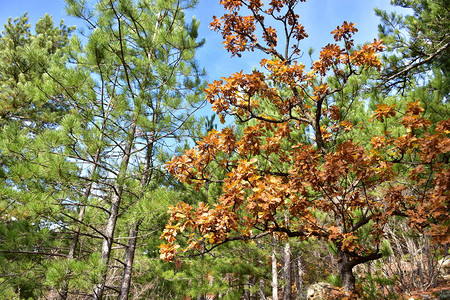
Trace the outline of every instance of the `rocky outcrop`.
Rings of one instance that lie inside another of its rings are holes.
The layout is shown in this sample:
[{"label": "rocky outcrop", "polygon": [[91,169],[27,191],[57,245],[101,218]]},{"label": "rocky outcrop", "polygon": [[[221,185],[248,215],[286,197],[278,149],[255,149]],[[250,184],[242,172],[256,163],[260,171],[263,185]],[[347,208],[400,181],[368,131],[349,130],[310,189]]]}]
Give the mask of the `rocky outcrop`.
[{"label": "rocky outcrop", "polygon": [[334,290],[332,285],[328,283],[324,282],[320,282],[309,286],[307,290],[307,300],[320,300],[327,299],[330,294],[330,292]]}]

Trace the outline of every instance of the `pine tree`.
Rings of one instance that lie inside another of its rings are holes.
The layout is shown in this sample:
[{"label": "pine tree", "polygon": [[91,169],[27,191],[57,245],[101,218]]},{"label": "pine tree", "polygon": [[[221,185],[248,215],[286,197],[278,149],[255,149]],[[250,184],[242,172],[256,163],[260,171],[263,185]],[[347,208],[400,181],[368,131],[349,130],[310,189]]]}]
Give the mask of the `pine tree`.
[{"label": "pine tree", "polygon": [[[193,1],[99,1],[94,8],[88,8],[84,1],[68,1],[68,12],[85,20],[90,31],[86,46],[76,37],[69,39],[72,28],[61,27],[53,28],[51,17],[46,16],[36,26],[36,35],[31,34],[25,17],[8,23],[1,42],[10,47],[1,52],[4,63],[0,67],[4,79],[1,94],[4,99],[1,112],[2,211],[4,215],[1,230],[2,250],[2,272],[11,276],[6,282],[5,297],[17,294],[21,297],[58,297],[64,300],[71,295],[90,296],[99,299],[116,292],[121,300],[129,296],[136,252],[141,256],[137,259],[145,263],[147,255],[139,249],[138,238],[162,229],[167,203],[159,200],[173,201],[179,194],[171,190],[168,178],[161,166],[179,142],[185,143],[201,126],[194,114],[203,105],[201,71],[194,60],[195,50],[203,44],[197,40],[198,21],[185,22],[184,10],[193,6]],[[5,263],[14,258],[18,266]]]},{"label": "pine tree", "polygon": [[0,36],[0,42],[2,46],[0,53],[1,98],[0,115],[0,121],[2,126],[13,120],[20,122],[21,126],[33,131],[39,131],[56,124],[67,111],[68,105],[61,91],[52,90],[46,71],[49,67],[62,66],[63,61],[61,61],[64,49],[69,42],[69,36],[75,28],[66,26],[61,22],[58,27],[54,27],[52,18],[48,15],[39,20],[35,28],[35,33],[31,33],[26,13],[22,18],[9,19]]},{"label": "pine tree", "polygon": [[[0,99],[0,209],[2,216],[0,227],[1,252],[0,256],[1,273],[7,275],[2,281],[1,297],[8,298],[16,297],[35,298],[40,297],[49,259],[65,256],[60,252],[65,246],[58,233],[51,229],[53,221],[58,220],[51,206],[51,195],[58,198],[61,185],[65,184],[70,175],[76,168],[64,159],[49,156],[51,149],[45,146],[55,141],[55,135],[50,131],[60,126],[63,116],[71,109],[71,103],[65,96],[64,91],[49,77],[49,70],[65,74],[70,35],[74,28],[67,27],[61,22],[59,26],[54,26],[52,18],[48,14],[38,21],[33,33],[26,14],[20,18],[9,19],[0,36]],[[57,168],[49,171],[51,163]]]},{"label": "pine tree", "polygon": [[450,69],[449,57],[450,53],[450,39],[449,35],[450,21],[450,13],[448,8],[450,4],[449,0],[395,0],[393,5],[411,9],[413,14],[404,16],[395,12],[390,13],[377,9],[376,13],[381,19],[381,24],[379,25],[380,35],[387,47],[387,53],[384,57],[385,67],[381,78],[386,87],[408,88],[412,84],[418,84],[431,83],[437,79],[441,81],[437,87],[435,82],[432,86],[437,89],[443,98],[447,98],[450,90],[450,83],[448,77]]},{"label": "pine tree", "polygon": [[[83,2],[69,1],[69,13],[86,20],[92,31],[82,56],[78,57],[77,64],[91,74],[95,74],[94,98],[90,98],[82,107],[87,113],[80,118],[87,118],[84,127],[93,136],[88,138],[86,132],[73,138],[71,155],[80,163],[87,162],[91,164],[89,169],[94,177],[94,186],[87,200],[90,210],[97,210],[91,204],[95,202],[102,212],[106,212],[106,218],[93,225],[101,235],[100,264],[103,268],[94,288],[93,298],[100,299],[106,295],[105,289],[118,291],[120,300],[129,296],[133,264],[139,232],[156,230],[151,223],[152,218],[135,212],[148,200],[156,205],[155,198],[164,181],[165,175],[161,168],[162,159],[177,141],[186,140],[195,130],[193,113],[204,103],[201,96],[202,84],[200,77],[202,73],[195,64],[194,51],[203,43],[196,41],[198,22],[193,20],[191,24],[185,23],[183,10],[193,6],[192,1],[99,1],[91,11]],[[123,262],[123,272],[116,274],[117,267],[116,262]],[[114,244],[125,251],[113,251]],[[91,160],[99,152],[98,163]]]}]

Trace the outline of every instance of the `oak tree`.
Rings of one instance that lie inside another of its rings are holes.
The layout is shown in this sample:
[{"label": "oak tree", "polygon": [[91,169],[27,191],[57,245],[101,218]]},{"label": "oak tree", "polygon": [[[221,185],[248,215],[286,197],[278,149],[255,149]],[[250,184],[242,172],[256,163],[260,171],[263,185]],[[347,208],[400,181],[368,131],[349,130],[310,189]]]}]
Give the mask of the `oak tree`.
[{"label": "oak tree", "polygon": [[[410,223],[440,241],[448,239],[448,221],[447,214],[449,177],[448,160],[450,119],[435,124],[423,117],[423,109],[419,100],[409,103],[406,108],[379,103],[365,120],[355,123],[352,115],[356,108],[364,107],[364,100],[338,96],[352,89],[351,83],[372,70],[381,70],[381,63],[377,54],[384,49],[382,41],[377,40],[356,48],[352,37],[357,31],[354,23],[346,22],[331,32],[335,41],[323,47],[318,58],[308,72],[298,60],[302,53],[300,42],[308,36],[296,11],[301,1],[220,1],[227,12],[221,17],[214,17],[211,27],[222,34],[225,47],[232,55],[240,56],[243,51],[260,51],[267,56],[260,63],[261,68],[247,74],[239,72],[211,83],[206,90],[208,100],[223,123],[226,116],[234,116],[242,129],[226,127],[219,131],[213,130],[193,148],[167,163],[167,169],[181,181],[199,188],[206,184],[216,183],[223,189],[220,197],[208,203],[200,203],[195,206],[182,202],[170,208],[171,217],[161,237],[166,242],[160,246],[161,259],[171,261],[179,254],[192,251],[207,252],[221,244],[235,240],[251,240],[270,234],[285,238],[307,239],[312,237],[330,242],[336,254],[340,278],[345,292],[355,291],[354,266],[383,257],[380,247],[385,222],[395,215],[409,217]],[[369,143],[359,143],[353,137],[375,122],[383,122],[393,117],[402,129],[395,132],[373,132]]]}]

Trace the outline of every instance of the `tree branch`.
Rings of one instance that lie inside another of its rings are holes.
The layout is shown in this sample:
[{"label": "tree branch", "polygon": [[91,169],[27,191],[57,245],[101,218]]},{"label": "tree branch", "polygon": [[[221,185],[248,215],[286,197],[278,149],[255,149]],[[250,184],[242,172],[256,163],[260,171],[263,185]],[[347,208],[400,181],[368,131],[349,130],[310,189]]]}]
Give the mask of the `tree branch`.
[{"label": "tree branch", "polygon": [[379,87],[385,84],[389,81],[397,77],[407,73],[413,69],[427,63],[431,61],[438,55],[442,52],[446,50],[450,47],[450,42],[447,42],[446,44],[441,47],[435,52],[423,60],[418,62],[414,64],[412,64],[400,71],[391,75],[387,78],[382,81],[377,87]]}]

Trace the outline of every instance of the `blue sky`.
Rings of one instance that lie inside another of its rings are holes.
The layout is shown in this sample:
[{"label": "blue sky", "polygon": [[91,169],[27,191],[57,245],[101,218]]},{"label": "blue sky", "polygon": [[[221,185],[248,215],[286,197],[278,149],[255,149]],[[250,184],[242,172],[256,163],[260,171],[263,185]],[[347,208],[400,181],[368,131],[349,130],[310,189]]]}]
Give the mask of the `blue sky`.
[{"label": "blue sky", "polygon": [[[310,37],[302,42],[305,52],[311,47],[318,53],[321,47],[332,41],[332,37],[329,33],[338,26],[342,24],[344,20],[355,23],[359,31],[355,37],[356,43],[362,43],[370,41],[377,37],[377,26],[379,21],[374,12],[374,7],[391,10],[390,0],[373,0],[369,1],[353,0],[310,0],[305,3],[300,3],[297,7],[303,23]],[[209,81],[225,76],[240,70],[249,71],[259,65],[259,57],[253,53],[245,55],[240,59],[236,58],[231,59],[229,54],[223,49],[221,37],[218,33],[210,31],[208,27],[213,15],[221,16],[222,9],[219,0],[200,0],[196,8],[186,13],[189,17],[194,16],[201,22],[199,34],[201,38],[206,38],[206,45],[198,51],[197,58],[201,66],[206,68]],[[27,11],[32,25],[46,13],[51,14],[56,24],[63,18],[67,25],[81,25],[79,20],[67,16],[64,8],[65,4],[64,0],[0,0],[0,24],[6,23],[8,17],[18,17]],[[309,60],[305,55],[304,59]]]},{"label": "blue sky", "polygon": [[[359,32],[355,36],[356,43],[362,43],[370,41],[377,37],[379,20],[374,11],[375,6],[385,10],[391,10],[390,0],[310,0],[304,3],[300,3],[297,7],[301,20],[309,36],[302,44],[306,53],[311,46],[315,51],[316,55],[327,43],[333,42],[330,32],[345,21],[356,23]],[[206,39],[206,46],[198,51],[200,61],[206,67],[209,74],[209,79],[217,79],[243,69],[248,71],[259,65],[259,58],[253,53],[245,54],[241,59],[237,58],[230,59],[230,55],[223,49],[221,36],[217,33],[210,30],[208,27],[213,15],[221,16],[222,10],[218,0],[200,0],[200,3],[192,13],[201,21],[200,36]],[[303,63],[307,64],[309,58],[305,54]]]}]

